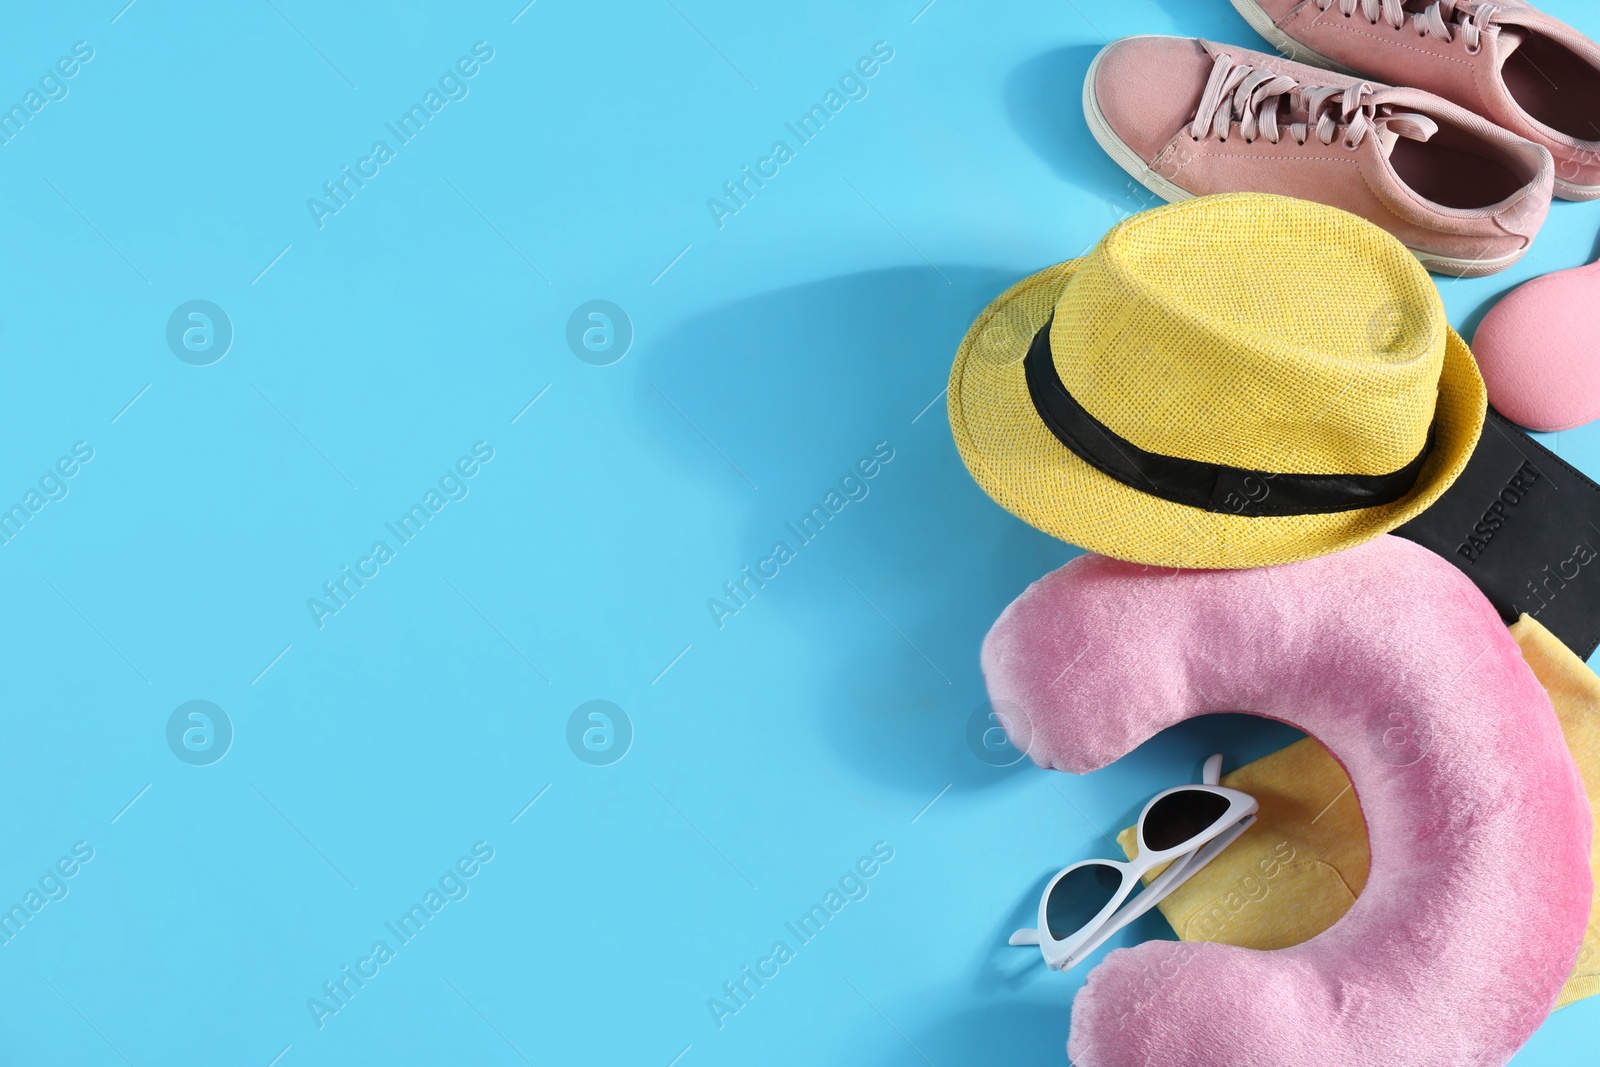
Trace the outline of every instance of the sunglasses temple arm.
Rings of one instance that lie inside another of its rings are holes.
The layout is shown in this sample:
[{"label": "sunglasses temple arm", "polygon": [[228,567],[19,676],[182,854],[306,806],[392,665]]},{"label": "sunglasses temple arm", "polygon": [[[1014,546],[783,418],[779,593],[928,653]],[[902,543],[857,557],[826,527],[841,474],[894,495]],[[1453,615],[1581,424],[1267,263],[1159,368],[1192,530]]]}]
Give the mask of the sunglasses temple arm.
[{"label": "sunglasses temple arm", "polygon": [[1219,753],[1212,756],[1206,761],[1203,769],[1202,784],[1215,786],[1220,784],[1221,770],[1223,763],[1223,755]]},{"label": "sunglasses temple arm", "polygon": [[1103,926],[1066,961],[1065,969],[1073,966],[1104,944],[1114,934],[1158,904],[1188,880],[1232,843],[1257,820],[1252,814],[1198,850],[1176,860],[1130,904],[1112,915]]}]

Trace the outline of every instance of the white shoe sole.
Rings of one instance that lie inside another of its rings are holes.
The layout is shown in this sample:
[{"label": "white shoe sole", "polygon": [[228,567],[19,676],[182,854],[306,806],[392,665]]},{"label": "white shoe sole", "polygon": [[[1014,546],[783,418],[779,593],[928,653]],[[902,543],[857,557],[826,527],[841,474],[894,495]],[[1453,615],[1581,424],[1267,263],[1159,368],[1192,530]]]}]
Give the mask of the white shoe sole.
[{"label": "white shoe sole", "polygon": [[[1116,135],[1100,108],[1095,87],[1098,68],[1110,45],[1093,59],[1085,78],[1083,93],[1083,107],[1087,124],[1092,135],[1101,148],[1123,169],[1148,190],[1169,203],[1195,198],[1196,194],[1181,187],[1152,170],[1136,152]],[[1507,268],[1522,258],[1526,248],[1502,257],[1469,259],[1446,256],[1408,245],[1407,249],[1430,271],[1458,277],[1472,278],[1494,274]],[[1138,35],[1124,40],[1161,35]],[[1235,0],[1235,3],[1245,3],[1249,0]],[[1595,189],[1595,196],[1600,196],[1600,189]]]},{"label": "white shoe sole", "polygon": [[1600,199],[1600,186],[1592,186],[1578,185],[1564,181],[1558,177],[1554,183],[1554,194],[1557,198],[1568,201],[1585,202]]}]

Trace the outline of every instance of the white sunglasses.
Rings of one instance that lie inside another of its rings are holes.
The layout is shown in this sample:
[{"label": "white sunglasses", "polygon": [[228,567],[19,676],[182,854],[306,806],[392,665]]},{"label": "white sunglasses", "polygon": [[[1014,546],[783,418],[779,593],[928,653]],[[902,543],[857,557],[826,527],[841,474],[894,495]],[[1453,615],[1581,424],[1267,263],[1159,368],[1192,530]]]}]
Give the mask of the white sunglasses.
[{"label": "white sunglasses", "polygon": [[[1153,797],[1140,814],[1137,826],[1138,856],[1130,862],[1096,859],[1075,863],[1054,875],[1040,898],[1037,928],[1019,929],[1008,940],[1012,946],[1039,945],[1048,967],[1066,972],[1091,954],[1110,937],[1164,899],[1229,846],[1256,821],[1257,800],[1245,793],[1219,785],[1223,757],[1218,753],[1205,762],[1202,784],[1170,788]],[[1167,863],[1171,866],[1123,907],[1148,871]]]}]

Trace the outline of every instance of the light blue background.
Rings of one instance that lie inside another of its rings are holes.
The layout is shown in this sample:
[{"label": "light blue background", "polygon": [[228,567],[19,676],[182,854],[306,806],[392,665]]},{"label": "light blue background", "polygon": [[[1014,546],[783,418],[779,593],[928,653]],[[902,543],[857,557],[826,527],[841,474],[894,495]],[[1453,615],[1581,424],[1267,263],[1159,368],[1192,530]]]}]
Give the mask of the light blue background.
[{"label": "light blue background", "polygon": [[[0,499],[15,502],[80,439],[95,456],[0,554],[3,625],[0,904],[18,900],[79,840],[95,855],[0,953],[0,1062],[7,1064],[732,1064],[1064,1064],[1070,1002],[1088,968],[1060,977],[1002,939],[1032,909],[1042,877],[1067,861],[1102,853],[1151,792],[1191,777],[1214,746],[1239,763],[1286,744],[1286,729],[1239,718],[1191,723],[1088,778],[985,766],[966,746],[966,724],[985,699],[976,657],[986,627],[1024,586],[1075,553],[1002,513],[965,475],[939,400],[957,340],[979,307],[1018,277],[1078,253],[1147,199],[1090,141],[1078,107],[1082,73],[1107,38],[1141,32],[1206,35],[1261,46],[1224,0],[817,2],[764,8],[715,0],[422,4],[95,0],[0,19],[0,102],[18,101],[80,39],[95,56],[1,151]],[[720,630],[706,604],[881,441],[895,456],[826,531]],[[306,605],[479,440],[495,452],[470,485],[320,630]],[[868,887],[719,1031],[706,1006],[879,840],[895,851]],[[494,860],[320,1030],[306,1005],[479,840]],[[467,87],[319,230],[306,205],[479,40],[495,50]],[[722,229],[707,205],[880,40],[894,59]],[[1593,257],[1600,205],[1558,204],[1533,253],[1509,273],[1479,281],[1440,281],[1453,321],[1468,328],[1517,281]],[[195,298],[225,307],[236,333],[225,359],[202,368],[175,359],[163,336],[172,309]],[[204,768],[179,762],[164,739],[169,714],[193,698],[224,707],[237,733],[225,759]],[[614,700],[633,721],[633,748],[614,766],[587,766],[567,748],[567,717],[589,699]],[[565,342],[568,314],[592,298],[623,306],[636,333],[625,359],[604,368],[578,360]],[[1600,1002],[1554,1015],[1516,1062],[1557,1065],[1593,1056]],[[1553,437],[1562,456],[1600,474],[1600,429]],[[1600,35],[1592,4],[1549,0],[1544,7]],[[1173,935],[1154,915],[1121,940]]]}]

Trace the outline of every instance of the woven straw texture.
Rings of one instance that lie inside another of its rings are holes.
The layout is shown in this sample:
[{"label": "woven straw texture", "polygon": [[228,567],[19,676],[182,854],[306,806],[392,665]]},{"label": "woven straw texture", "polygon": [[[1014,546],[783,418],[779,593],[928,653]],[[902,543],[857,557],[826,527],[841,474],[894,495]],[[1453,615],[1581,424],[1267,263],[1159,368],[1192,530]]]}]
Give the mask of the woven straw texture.
[{"label": "woven straw texture", "polygon": [[[951,426],[963,460],[984,491],[1020,518],[1058,538],[1122,560],[1163,566],[1231,569],[1298,561],[1364,542],[1405,522],[1430,505],[1459,474],[1476,445],[1487,405],[1484,386],[1467,345],[1449,328],[1433,281],[1398,240],[1363,219],[1329,207],[1277,196],[1242,194],[1194,199],[1135,216],[1116,227],[1084,258],[1045,269],[1010,288],[981,314],[959,347],[948,390]],[[1322,515],[1248,517],[1174,504],[1117,482],[1074,455],[1054,437],[1032,408],[1022,364],[1032,339],[1053,313],[1052,356],[1063,383],[1084,408],[1116,433],[1147,451],[1269,473],[1377,475],[1401,469],[1419,453],[1436,418],[1436,442],[1411,494],[1389,505]]]}]

